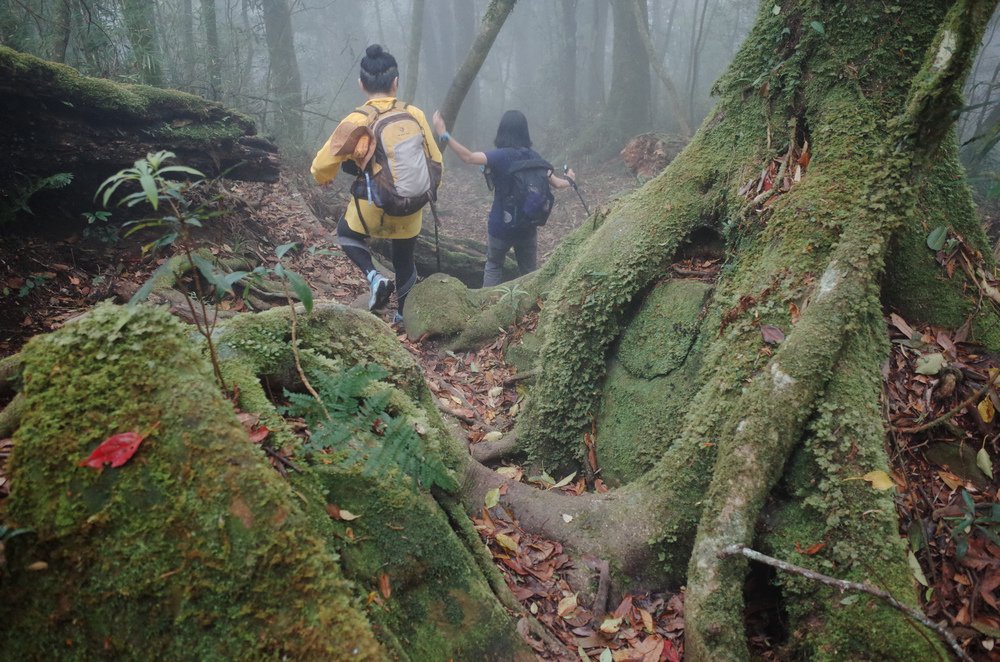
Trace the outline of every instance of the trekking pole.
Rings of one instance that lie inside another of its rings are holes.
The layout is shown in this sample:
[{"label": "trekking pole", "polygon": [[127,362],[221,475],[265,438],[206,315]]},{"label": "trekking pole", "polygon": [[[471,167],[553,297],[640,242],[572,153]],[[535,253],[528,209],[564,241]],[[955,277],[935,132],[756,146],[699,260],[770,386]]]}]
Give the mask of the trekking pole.
[{"label": "trekking pole", "polygon": [[[586,212],[587,216],[590,216],[590,212],[588,206],[584,200],[583,196],[580,192],[575,180],[567,176],[568,169],[568,165],[564,164],[563,172],[565,177],[570,183],[572,187],[578,195],[580,201]],[[596,226],[596,218],[595,220],[595,228]]]},{"label": "trekking pole", "polygon": [[434,220],[435,257],[436,255],[437,269],[438,273],[442,273],[439,239],[439,219],[434,201],[429,198],[430,206]]}]

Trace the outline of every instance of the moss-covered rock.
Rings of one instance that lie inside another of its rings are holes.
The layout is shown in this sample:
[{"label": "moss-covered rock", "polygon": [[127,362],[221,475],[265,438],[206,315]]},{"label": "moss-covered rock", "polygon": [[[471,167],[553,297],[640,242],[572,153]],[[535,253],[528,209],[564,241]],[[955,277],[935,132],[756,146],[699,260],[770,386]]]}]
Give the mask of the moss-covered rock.
[{"label": "moss-covered rock", "polygon": [[684,415],[699,387],[700,353],[692,352],[697,342],[705,302],[712,288],[705,283],[689,280],[668,280],[651,292],[623,334],[616,355],[609,366],[604,388],[604,396],[597,419],[598,458],[603,478],[611,484],[621,484],[639,477],[655,464],[681,429]]},{"label": "moss-covered rock", "polygon": [[455,277],[439,273],[431,276],[415,286],[407,297],[404,312],[405,327],[408,335],[412,340],[426,335],[430,337],[450,336],[459,335],[478,308],[473,301],[473,296],[467,286]]},{"label": "moss-covered rock", "polygon": [[[33,341],[23,350],[26,410],[17,434],[11,466],[13,487],[4,516],[6,521],[35,530],[33,540],[13,546],[0,613],[5,624],[0,645],[13,659],[89,659],[106,656],[128,659],[380,659],[383,655],[340,572],[327,538],[331,530],[317,530],[316,505],[300,499],[249,441],[230,404],[219,395],[206,362],[188,330],[160,309],[101,306],[79,321]],[[147,436],[135,456],[122,467],[97,470],[79,464],[107,435],[133,430]]]}]

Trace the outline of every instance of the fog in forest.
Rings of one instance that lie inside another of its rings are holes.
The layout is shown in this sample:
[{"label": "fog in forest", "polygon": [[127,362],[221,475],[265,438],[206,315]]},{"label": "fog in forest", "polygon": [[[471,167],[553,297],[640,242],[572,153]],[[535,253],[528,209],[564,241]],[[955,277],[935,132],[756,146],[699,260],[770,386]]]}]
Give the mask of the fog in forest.
[{"label": "fog in forest", "polygon": [[[288,147],[301,146],[306,153],[321,142],[340,118],[364,100],[357,86],[359,62],[367,45],[378,42],[397,57],[400,68],[400,96],[429,112],[440,105],[478,30],[489,0],[168,0],[145,2],[105,0],[6,0],[0,4],[0,43],[51,59],[63,61],[88,74],[163,85],[217,99],[254,117],[265,134],[275,134]],[[515,5],[463,103],[456,132],[472,145],[488,146],[503,110],[522,109],[529,118],[536,144],[546,151],[569,146],[604,110],[614,77],[615,11],[631,11],[631,0],[522,0]],[[697,126],[711,106],[711,89],[752,24],[758,4],[752,0],[643,0],[637,4],[647,16],[652,48],[678,91],[680,109],[670,102],[659,77],[645,61],[628,64],[650,90],[648,125],[634,127],[633,133],[679,130],[678,111],[686,115],[687,126]],[[303,132],[289,131],[278,102],[282,95],[296,96],[295,75],[299,80]],[[293,30],[290,41],[282,31],[282,21],[290,17]]]}]

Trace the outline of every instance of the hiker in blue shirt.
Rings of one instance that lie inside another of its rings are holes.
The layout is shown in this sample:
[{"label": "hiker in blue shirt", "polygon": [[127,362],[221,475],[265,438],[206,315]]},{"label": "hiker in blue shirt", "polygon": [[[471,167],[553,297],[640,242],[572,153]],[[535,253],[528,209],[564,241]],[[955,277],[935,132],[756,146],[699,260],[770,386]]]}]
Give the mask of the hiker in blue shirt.
[{"label": "hiker in blue shirt", "polygon": [[[484,272],[483,287],[497,286],[502,280],[502,266],[509,250],[513,248],[521,276],[537,269],[537,228],[518,226],[509,210],[505,210],[504,205],[513,186],[512,166],[528,161],[545,163],[532,148],[526,117],[518,110],[508,110],[503,115],[499,125],[494,143],[496,149],[485,152],[473,152],[454,139],[449,133],[440,112],[435,112],[432,121],[440,141],[451,148],[465,164],[485,166],[494,185],[494,198],[488,220],[488,234],[486,263]],[[555,175],[549,166],[546,179],[552,188],[561,189],[570,187],[576,175],[571,169],[566,172],[567,179]]]}]

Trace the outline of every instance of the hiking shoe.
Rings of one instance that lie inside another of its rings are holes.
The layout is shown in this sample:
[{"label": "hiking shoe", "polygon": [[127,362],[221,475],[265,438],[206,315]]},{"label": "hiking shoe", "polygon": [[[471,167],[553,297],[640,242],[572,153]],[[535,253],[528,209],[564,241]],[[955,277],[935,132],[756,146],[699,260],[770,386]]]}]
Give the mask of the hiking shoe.
[{"label": "hiking shoe", "polygon": [[379,273],[375,272],[373,276],[369,279],[370,285],[370,295],[368,305],[369,311],[384,307],[388,303],[390,296],[394,290],[394,283],[389,279]]},{"label": "hiking shoe", "polygon": [[392,321],[392,325],[401,325],[404,319],[401,313],[397,311],[394,314]]}]

